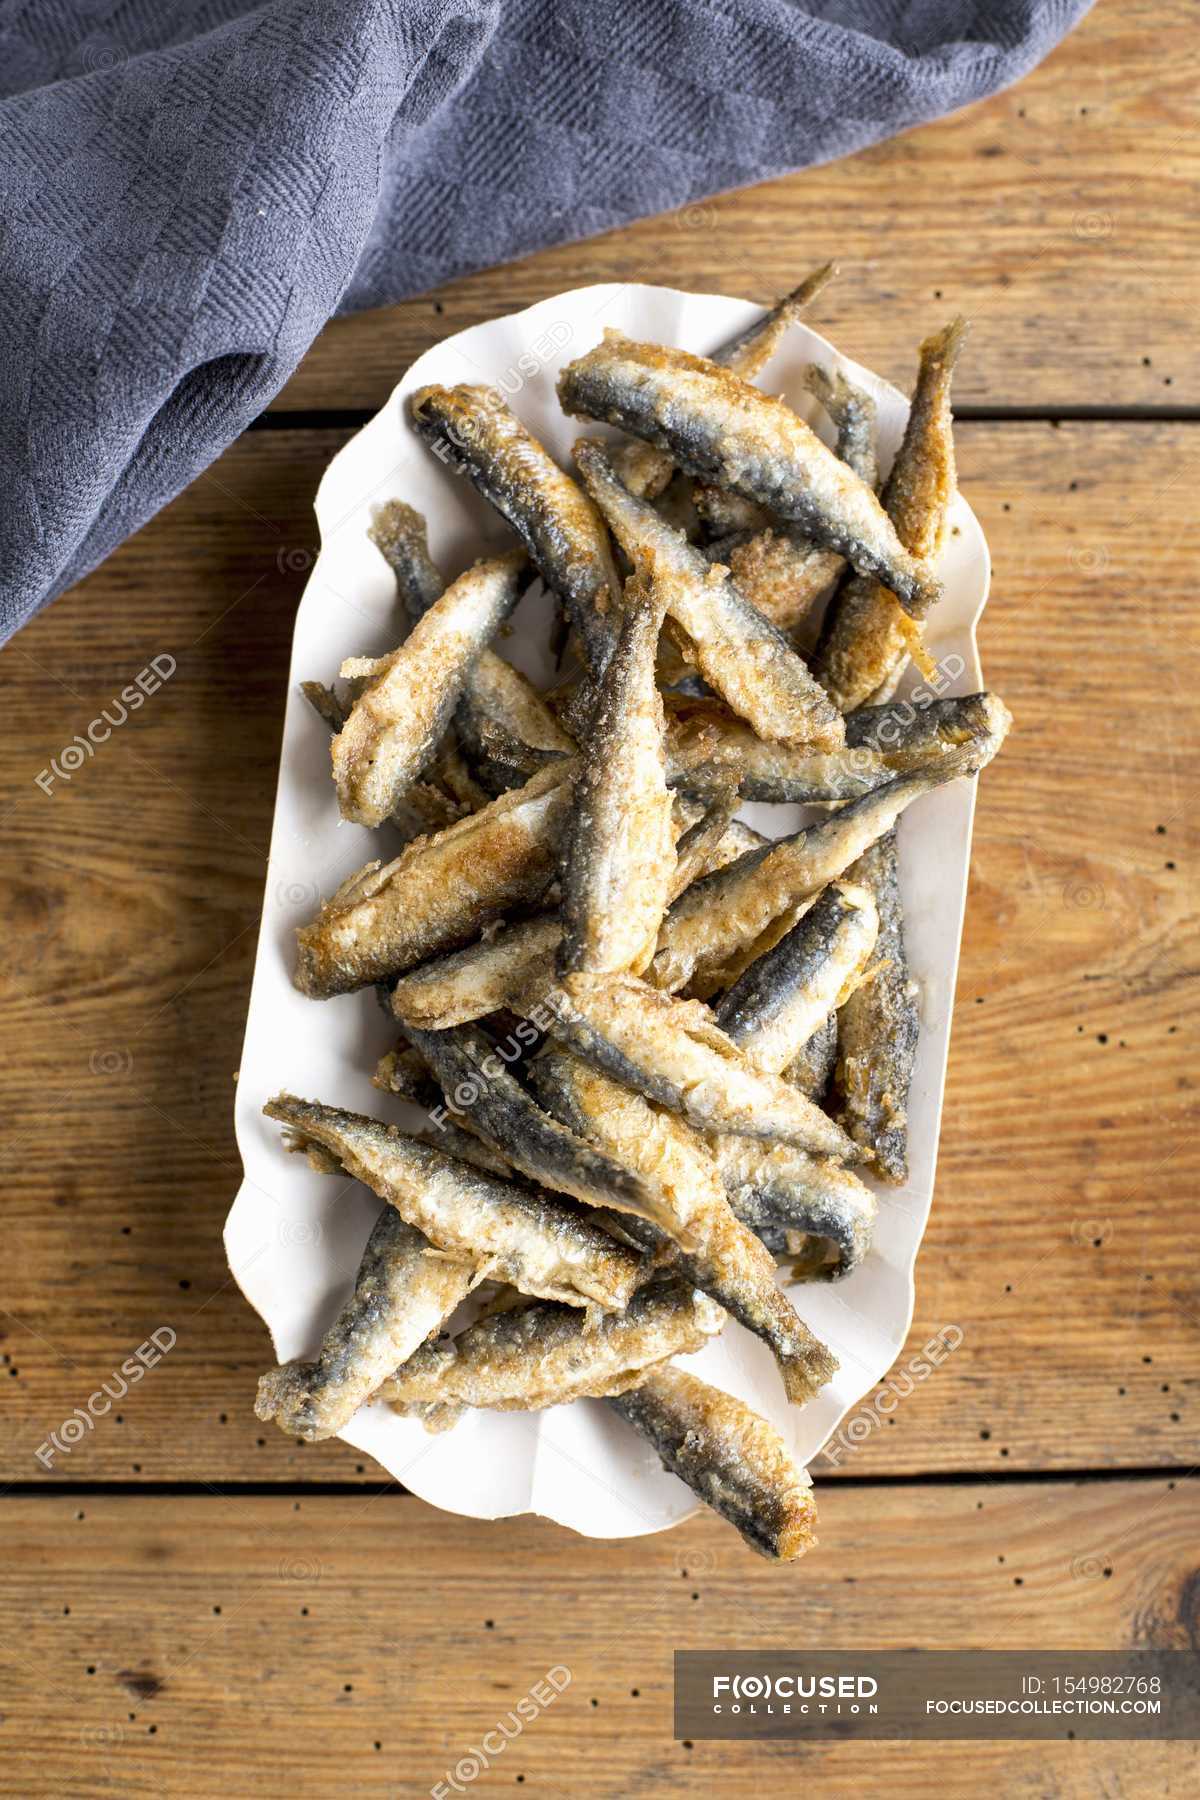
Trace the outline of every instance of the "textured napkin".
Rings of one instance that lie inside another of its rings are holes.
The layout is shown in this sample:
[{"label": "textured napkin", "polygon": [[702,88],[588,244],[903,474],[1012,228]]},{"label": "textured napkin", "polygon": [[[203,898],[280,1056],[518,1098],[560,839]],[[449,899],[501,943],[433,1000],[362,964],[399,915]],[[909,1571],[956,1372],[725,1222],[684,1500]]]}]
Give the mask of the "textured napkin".
[{"label": "textured napkin", "polygon": [[472,269],[851,151],[996,91],[1028,70],[1085,11],[1089,0],[463,0],[36,0],[0,0],[0,470],[0,639],[86,572],[208,464],[269,403],[331,313],[393,301]]}]

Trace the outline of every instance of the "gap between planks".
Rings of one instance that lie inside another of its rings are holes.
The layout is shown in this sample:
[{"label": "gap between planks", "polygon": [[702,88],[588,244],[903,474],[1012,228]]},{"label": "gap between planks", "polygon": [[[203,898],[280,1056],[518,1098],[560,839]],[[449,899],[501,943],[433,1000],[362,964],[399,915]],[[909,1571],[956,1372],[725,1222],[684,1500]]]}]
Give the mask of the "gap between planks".
[{"label": "gap between planks", "polygon": [[[224,1498],[229,1496],[299,1498],[360,1496],[373,1485],[366,1479],[359,1481],[195,1481],[112,1481],[12,1482],[0,1491],[0,1502],[8,1499],[137,1497]],[[830,1478],[814,1475],[814,1487],[834,1489],[896,1489],[928,1487],[1104,1484],[1122,1481],[1185,1480],[1197,1473],[1197,1465],[1173,1464],[1074,1470],[932,1471]],[[378,1493],[405,1499],[413,1497],[403,1485],[380,1474]]]},{"label": "gap between planks", "polygon": [[[1053,426],[1064,423],[1128,423],[1139,424],[1200,423],[1200,406],[1094,405],[980,406],[967,403],[955,408],[954,417],[958,423],[1020,423],[1043,422]],[[268,410],[249,422],[243,435],[260,431],[352,429],[367,425],[380,409],[362,408],[332,409]],[[387,404],[386,395],[379,406]]]}]

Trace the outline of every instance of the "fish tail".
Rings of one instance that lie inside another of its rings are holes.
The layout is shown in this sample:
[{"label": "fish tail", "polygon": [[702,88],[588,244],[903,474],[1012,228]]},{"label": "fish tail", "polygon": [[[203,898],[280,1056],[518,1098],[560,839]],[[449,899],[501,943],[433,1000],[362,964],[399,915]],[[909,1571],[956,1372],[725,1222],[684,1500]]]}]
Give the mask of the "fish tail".
[{"label": "fish tail", "polygon": [[269,1099],[263,1106],[263,1115],[285,1125],[300,1127],[311,1120],[312,1112],[311,1103],[285,1091]]},{"label": "fish tail", "polygon": [[779,1356],[778,1360],[787,1398],[791,1404],[803,1404],[814,1397],[832,1377],[839,1365],[832,1351],[817,1338],[812,1337],[799,1349]]},{"label": "fish tail", "polygon": [[921,364],[940,364],[947,377],[954,369],[970,331],[970,322],[965,316],[960,314],[921,343],[919,353]]},{"label": "fish tail", "polygon": [[813,363],[808,365],[804,377],[804,384],[831,417],[835,417],[835,410],[849,390],[849,384],[840,370],[831,375],[821,364]]},{"label": "fish tail", "polygon": [[799,313],[839,274],[837,261],[831,260],[816,268],[790,293],[782,304],[781,311],[786,310],[790,315]]}]

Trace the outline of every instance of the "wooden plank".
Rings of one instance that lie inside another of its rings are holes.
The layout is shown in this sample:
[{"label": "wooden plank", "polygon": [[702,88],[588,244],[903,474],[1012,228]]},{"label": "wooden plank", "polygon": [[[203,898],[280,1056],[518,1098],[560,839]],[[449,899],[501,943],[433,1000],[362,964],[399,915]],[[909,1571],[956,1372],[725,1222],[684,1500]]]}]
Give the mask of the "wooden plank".
[{"label": "wooden plank", "polygon": [[[9,851],[1,900],[8,952],[3,1017],[7,1245],[13,1273],[0,1317],[8,1403],[3,1473],[9,1480],[374,1478],[374,1468],[345,1446],[302,1447],[255,1423],[249,1407],[270,1345],[225,1271],[219,1229],[240,1175],[229,1116],[263,884],[292,613],[315,538],[308,502],[337,433],[254,433],[81,587],[11,644],[0,794]],[[962,1328],[962,1347],[843,1462],[848,1473],[1183,1465],[1195,1462],[1197,1347],[1193,1233],[1185,1198],[1195,1191],[1196,889],[1189,877],[1196,764],[1194,524],[1184,524],[1200,435],[1185,425],[977,425],[960,430],[963,481],[990,534],[997,578],[981,635],[988,679],[1013,705],[1017,729],[982,786],[937,1197],[918,1271],[917,1311],[908,1355],[948,1322]],[[45,1438],[156,1327],[167,1324],[179,1343],[118,1409],[47,1473],[34,1458]],[[167,651],[179,670],[69,781],[43,794],[35,776],[152,657]]]},{"label": "wooden plank", "polygon": [[1070,1649],[1184,1648],[1195,1639],[1194,1568],[1200,1509],[1196,1483],[1156,1480],[1109,1483],[822,1489],[821,1546],[791,1569],[764,1564],[711,1516],[639,1542],[590,1542],[534,1519],[491,1524],[445,1518],[411,1498],[59,1498],[3,1502],[5,1614],[23,1623],[7,1640],[2,1793],[30,1797],[208,1795],[224,1792],[428,1794],[550,1669],[563,1691],[496,1759],[477,1784],[544,1797],[716,1793],[738,1800],[798,1778],[823,1797],[883,1789],[918,1800],[941,1789],[1063,1795],[1181,1793],[1195,1787],[1195,1743],[743,1744],[672,1739],[672,1654],[675,1648],[874,1649],[904,1646]]},{"label": "wooden plank", "polygon": [[1192,322],[1197,252],[1179,220],[1191,216],[1200,163],[1195,107],[1200,61],[1189,0],[1101,0],[1072,35],[1017,87],[964,112],[844,160],[452,282],[429,297],[331,323],[276,401],[278,408],[378,407],[411,360],[443,336],[563,290],[593,283],[638,281],[769,299],[786,290],[807,267],[836,254],[843,276],[814,309],[814,322],[847,352],[904,384],[909,381],[918,340],[956,309],[972,316],[975,334],[957,380],[959,402],[978,405],[1200,404],[1200,352]]}]

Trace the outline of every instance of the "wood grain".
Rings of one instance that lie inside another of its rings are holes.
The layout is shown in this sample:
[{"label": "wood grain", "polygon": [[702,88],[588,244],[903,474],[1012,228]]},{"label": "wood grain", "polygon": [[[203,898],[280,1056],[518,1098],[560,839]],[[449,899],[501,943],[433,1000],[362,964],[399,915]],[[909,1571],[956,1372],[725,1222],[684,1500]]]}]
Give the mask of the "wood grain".
[{"label": "wood grain", "polygon": [[[1197,1460],[1198,1316],[1190,1200],[1197,1186],[1195,793],[1197,786],[1195,523],[1187,523],[1200,431],[1183,425],[966,424],[960,431],[962,481],[988,532],[997,567],[981,638],[986,674],[1017,715],[1011,742],[982,782],[936,1202],[920,1261],[911,1352],[947,1322],[963,1330],[962,1347],[839,1466],[843,1474],[1191,1465]],[[0,792],[8,850],[0,898],[6,941],[2,1082],[9,1280],[0,1318],[8,1409],[2,1473],[10,1480],[376,1479],[375,1466],[342,1444],[302,1447],[252,1419],[254,1377],[271,1358],[267,1334],[227,1276],[219,1231],[240,1171],[231,1129],[232,1094],[264,882],[292,615],[315,539],[308,500],[339,433],[253,433],[77,591],[58,603],[11,644]],[[34,1458],[45,1438],[156,1327],[167,1324],[179,1343],[120,1407],[47,1472]],[[45,795],[34,778],[151,657],[166,650],[179,670],[74,776]]]},{"label": "wood grain", "polygon": [[789,288],[808,267],[836,255],[844,274],[812,312],[815,326],[868,366],[907,385],[920,339],[957,310],[973,318],[974,336],[955,383],[960,405],[1200,405],[1200,348],[1194,328],[1195,255],[1189,230],[1200,166],[1197,102],[1200,57],[1189,0],[1101,0],[1075,31],[1018,86],[964,112],[843,160],[449,283],[434,295],[331,323],[275,402],[282,409],[378,407],[412,359],[445,335],[567,289],[598,282],[647,282],[768,300]]},{"label": "wood grain", "polygon": [[684,1744],[672,1738],[672,1652],[677,1648],[883,1648],[905,1646],[1071,1649],[1196,1648],[1197,1484],[1158,1480],[1007,1485],[999,1494],[970,1485],[821,1489],[821,1548],[785,1570],[749,1555],[725,1525],[706,1517],[635,1544],[586,1541],[530,1518],[491,1524],[446,1517],[398,1494],[345,1498],[46,1498],[3,1502],[5,1610],[23,1629],[7,1639],[1,1792],[23,1797],[242,1793],[427,1795],[550,1668],[568,1672],[561,1696],[500,1754],[471,1791],[632,1798],[701,1792],[752,1800],[767,1787],[837,1796],[874,1791],[885,1770],[887,1791],[921,1800],[933,1792],[1081,1796],[1194,1792],[1198,1755],[1196,1743]]},{"label": "wood grain", "polygon": [[[272,1350],[224,1267],[220,1225],[240,1175],[230,1112],[266,870],[292,615],[316,546],[310,496],[345,432],[256,430],[98,572],[6,647],[6,729],[0,741],[2,1119],[8,1278],[0,1305],[1,1481],[30,1490],[0,1497],[5,1634],[0,1795],[426,1794],[552,1665],[571,1670],[563,1697],[477,1783],[543,1797],[785,1792],[1092,1796],[1195,1792],[1195,1744],[683,1745],[671,1739],[671,1651],[680,1646],[1200,1647],[1196,1407],[1200,1365],[1192,1201],[1197,1189],[1197,915],[1196,488],[1200,425],[966,423],[959,432],[963,484],[988,530],[997,572],[981,639],[988,680],[1013,706],[1016,731],[982,786],[934,1213],[921,1255],[910,1354],[947,1323],[963,1334],[950,1360],[831,1466],[819,1466],[820,1548],[791,1571],[760,1563],[711,1515],[638,1543],[592,1543],[530,1518],[484,1524],[442,1515],[403,1495],[347,1445],[302,1446],[252,1418],[254,1381]],[[1101,0],[1076,32],[1016,90],[859,156],[454,282],[434,296],[330,324],[275,404],[276,415],[378,407],[412,358],[448,333],[582,283],[648,281],[769,299],[830,253],[844,266],[813,321],[850,354],[906,384],[918,339],[955,309],[975,322],[957,393],[968,412],[1200,408],[1194,313],[1197,47],[1187,0]],[[161,1363],[48,1470],[34,1453],[158,1326],[178,1340]],[[66,779],[52,765],[153,657],[177,664],[168,681]],[[337,1497],[274,1483],[353,1483]]]}]

